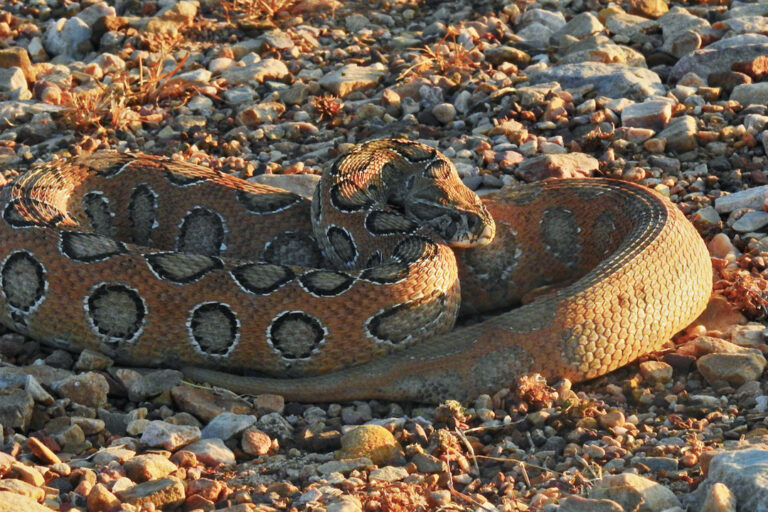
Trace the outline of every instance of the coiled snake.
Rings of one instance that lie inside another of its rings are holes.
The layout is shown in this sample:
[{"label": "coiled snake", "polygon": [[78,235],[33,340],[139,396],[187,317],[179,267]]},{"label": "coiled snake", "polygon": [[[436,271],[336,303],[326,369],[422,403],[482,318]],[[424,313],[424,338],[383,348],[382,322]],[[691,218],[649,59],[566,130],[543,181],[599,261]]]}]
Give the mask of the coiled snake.
[{"label": "coiled snake", "polygon": [[[503,387],[526,373],[582,380],[602,375],[655,349],[702,312],[711,291],[711,265],[703,241],[675,206],[645,187],[605,179],[548,181],[500,191],[481,200],[462,184],[451,162],[433,148],[407,140],[387,139],[362,144],[327,168],[311,202],[287,191],[245,181],[198,166],[147,156],[105,152],[44,165],[28,172],[0,191],[0,322],[47,344],[71,350],[95,349],[125,364],[183,367],[188,375],[246,393],[272,392],[299,401],[335,401],[366,398],[436,401],[447,398],[462,399]],[[460,305],[465,312],[501,311],[489,319],[451,331]],[[521,307],[510,309],[530,292],[545,286],[560,287]],[[268,377],[233,375],[253,371]],[[327,260],[334,268],[317,268]]]}]

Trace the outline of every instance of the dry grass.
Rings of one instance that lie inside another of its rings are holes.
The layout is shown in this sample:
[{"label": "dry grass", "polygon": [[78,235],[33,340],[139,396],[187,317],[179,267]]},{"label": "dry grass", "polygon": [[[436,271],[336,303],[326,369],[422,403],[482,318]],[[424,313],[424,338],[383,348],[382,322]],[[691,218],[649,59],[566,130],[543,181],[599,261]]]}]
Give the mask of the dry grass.
[{"label": "dry grass", "polygon": [[408,68],[398,76],[398,81],[403,79],[412,73],[420,74],[429,71],[436,71],[444,75],[465,72],[475,68],[477,64],[472,58],[469,51],[461,44],[457,43],[456,38],[459,33],[457,28],[449,26],[443,38],[436,44],[426,46],[420,50],[420,54],[415,59],[415,64]]},{"label": "dry grass", "polygon": [[62,96],[62,105],[66,108],[60,113],[59,123],[82,134],[99,135],[106,129],[110,128],[114,130],[129,129],[140,123],[159,123],[163,118],[163,113],[154,112],[156,106],[172,101],[178,104],[183,104],[193,95],[201,93],[202,89],[197,84],[181,79],[176,76],[187,60],[187,55],[170,71],[163,71],[162,64],[164,57],[146,66],[140,59],[137,73],[132,74],[126,71],[115,74],[111,85],[104,85],[97,81],[97,87],[81,93],[66,92]]},{"label": "dry grass", "polygon": [[316,96],[311,99],[311,103],[320,121],[325,120],[332,120],[338,116],[343,112],[343,104],[338,97],[327,94],[322,96]]},{"label": "dry grass", "polygon": [[221,5],[224,10],[227,20],[229,23],[231,15],[235,14],[240,17],[248,20],[259,21],[266,19],[271,19],[288,10],[298,0],[222,0]]}]

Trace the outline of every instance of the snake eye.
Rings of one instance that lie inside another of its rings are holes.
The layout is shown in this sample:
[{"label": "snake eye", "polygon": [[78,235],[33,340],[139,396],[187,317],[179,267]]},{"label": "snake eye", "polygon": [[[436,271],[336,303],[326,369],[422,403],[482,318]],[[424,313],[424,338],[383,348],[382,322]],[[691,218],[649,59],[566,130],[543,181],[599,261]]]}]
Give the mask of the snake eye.
[{"label": "snake eye", "polygon": [[428,165],[424,171],[424,177],[439,180],[444,180],[450,177],[453,170],[450,163],[443,159],[437,159]]}]

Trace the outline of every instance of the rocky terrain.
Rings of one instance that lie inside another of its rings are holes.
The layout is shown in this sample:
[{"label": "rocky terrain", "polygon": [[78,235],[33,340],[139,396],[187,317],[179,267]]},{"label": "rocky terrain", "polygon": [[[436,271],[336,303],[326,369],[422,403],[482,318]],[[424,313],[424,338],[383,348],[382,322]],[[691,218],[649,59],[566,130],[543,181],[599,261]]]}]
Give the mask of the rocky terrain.
[{"label": "rocky terrain", "polygon": [[664,351],[587,384],[545,383],[533,378],[465,404],[449,402],[437,406],[373,401],[338,404],[287,404],[279,395],[243,396],[185,381],[177,370],[123,368],[97,353],[72,354],[50,349],[11,331],[0,333],[0,511],[361,511],[763,511],[768,510],[768,379],[765,375],[768,237],[768,2],[631,0],[612,3],[599,0],[375,0],[366,2],[327,0],[1,0],[0,7],[0,164],[2,185],[37,163],[103,148],[146,152],[204,164],[237,176],[305,190],[331,161],[360,141],[399,134],[435,146],[454,161],[466,185],[480,192],[551,177],[607,176],[643,184],[669,197],[693,222],[707,242],[713,261],[716,294],[704,315]]}]

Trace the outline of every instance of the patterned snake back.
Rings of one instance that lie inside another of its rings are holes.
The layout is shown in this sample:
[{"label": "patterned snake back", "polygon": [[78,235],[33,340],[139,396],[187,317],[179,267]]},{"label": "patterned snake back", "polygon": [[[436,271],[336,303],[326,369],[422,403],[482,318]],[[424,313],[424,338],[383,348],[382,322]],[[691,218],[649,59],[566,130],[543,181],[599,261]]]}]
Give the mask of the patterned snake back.
[{"label": "patterned snake back", "polygon": [[[543,182],[486,196],[482,202],[462,185],[451,162],[432,148],[408,141],[387,139],[363,144],[327,169],[311,203],[290,192],[244,181],[197,166],[147,156],[104,153],[53,163],[30,171],[0,191],[0,322],[45,343],[71,350],[94,349],[127,364],[184,367],[186,374],[246,393],[274,392],[295,400],[320,401],[379,398],[425,401],[467,397],[497,389],[530,372],[581,380],[601,375],[653,350],[701,313],[711,290],[711,269],[704,242],[675,206],[644,187],[607,180],[571,180]],[[465,312],[503,311],[483,322],[451,331],[460,302]],[[549,285],[558,289],[524,306],[510,310],[532,291]],[[257,372],[274,377],[243,377],[234,372]],[[317,268],[327,260],[336,268]]]}]

